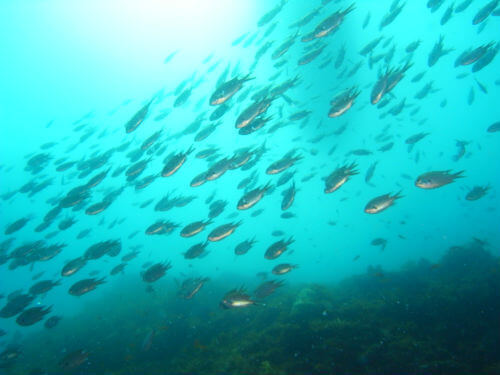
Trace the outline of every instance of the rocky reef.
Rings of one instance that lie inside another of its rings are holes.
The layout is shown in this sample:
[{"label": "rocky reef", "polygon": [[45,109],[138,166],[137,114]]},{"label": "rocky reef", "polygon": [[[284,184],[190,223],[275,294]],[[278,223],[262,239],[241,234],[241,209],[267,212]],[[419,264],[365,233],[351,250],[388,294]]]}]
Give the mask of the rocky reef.
[{"label": "rocky reef", "polygon": [[[257,375],[390,374],[429,375],[436,374],[482,374],[491,375],[500,374],[500,261],[477,240],[467,245],[451,247],[437,264],[422,260],[407,265],[397,272],[386,272],[379,267],[370,267],[365,274],[354,276],[334,285],[287,285],[268,297],[263,304],[240,309],[221,310],[215,302],[224,289],[224,283],[214,282],[191,301],[176,300],[174,291],[158,294],[154,299],[136,296],[140,306],[108,295],[106,307],[97,306],[72,319],[65,319],[54,332],[39,332],[24,338],[22,349],[24,358],[6,370],[8,374],[26,374],[37,366],[50,374],[62,372],[57,367],[57,354],[64,348],[79,346],[89,349],[89,362],[68,372],[76,374],[170,374],[174,375],[239,374]],[[145,336],[152,341],[144,345]]]}]

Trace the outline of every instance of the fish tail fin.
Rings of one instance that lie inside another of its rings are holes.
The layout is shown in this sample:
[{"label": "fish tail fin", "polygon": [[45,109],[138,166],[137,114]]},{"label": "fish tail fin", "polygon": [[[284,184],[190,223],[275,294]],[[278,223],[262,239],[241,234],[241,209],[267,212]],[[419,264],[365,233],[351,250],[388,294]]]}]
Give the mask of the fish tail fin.
[{"label": "fish tail fin", "polygon": [[393,200],[399,199],[404,197],[404,195],[402,195],[402,190],[400,190],[395,194],[394,194],[392,198],[395,199]]},{"label": "fish tail fin", "polygon": [[251,73],[249,73],[240,80],[244,82],[248,81],[253,80],[256,78],[252,76]]},{"label": "fish tail fin", "polygon": [[263,188],[264,191],[266,191],[272,188],[273,186],[271,180],[270,181],[269,180]]},{"label": "fish tail fin", "polygon": [[405,72],[415,64],[411,61],[409,59],[403,67],[402,70],[403,74]]},{"label": "fish tail fin", "polygon": [[459,171],[453,174],[452,175],[454,179],[459,178],[463,178],[466,176],[462,175],[465,171],[466,170],[462,170],[460,171]]},{"label": "fish tail fin", "polygon": [[343,15],[346,15],[351,12],[356,8],[355,3],[352,3],[347,9],[342,12]]}]

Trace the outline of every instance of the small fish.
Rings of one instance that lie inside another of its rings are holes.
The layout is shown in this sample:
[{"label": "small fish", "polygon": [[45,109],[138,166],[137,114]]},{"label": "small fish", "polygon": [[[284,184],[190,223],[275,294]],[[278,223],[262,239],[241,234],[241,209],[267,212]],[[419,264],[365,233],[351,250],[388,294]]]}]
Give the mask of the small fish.
[{"label": "small fish", "polygon": [[425,173],[417,177],[415,182],[415,186],[424,189],[433,189],[438,188],[451,183],[455,181],[455,179],[465,177],[462,175],[465,171],[460,171],[452,174],[450,169],[445,171],[433,171]]},{"label": "small fish", "polygon": [[287,273],[293,270],[294,269],[298,268],[298,265],[288,264],[289,263],[285,263],[283,264],[279,264],[275,266],[272,270],[272,273],[276,275],[282,275]]},{"label": "small fish", "polygon": [[223,104],[236,94],[242,88],[244,83],[248,81],[254,79],[248,75],[242,78],[236,77],[222,84],[214,91],[209,100],[209,104],[212,106],[220,105]]},{"label": "small fish", "polygon": [[485,21],[488,16],[496,9],[499,3],[499,0],[492,0],[479,10],[473,18],[472,23],[474,25],[476,25]]},{"label": "small fish", "polygon": [[441,35],[438,41],[433,47],[428,57],[428,66],[431,67],[435,65],[440,59],[442,57],[448,54],[453,51],[453,48],[449,49],[445,49],[444,46],[444,36]]},{"label": "small fish", "polygon": [[443,15],[440,21],[441,26],[444,26],[451,18],[453,14],[454,10],[454,3],[452,3],[446,10]]},{"label": "small fish", "polygon": [[86,362],[89,354],[90,353],[85,350],[81,349],[69,353],[64,356],[59,363],[60,367],[65,370],[69,370],[74,369],[80,366],[85,362]]},{"label": "small fish", "polygon": [[373,177],[378,161],[376,161],[372,163],[368,169],[365,175],[365,183],[369,185],[371,185],[370,182]]},{"label": "small fish", "polygon": [[165,275],[168,270],[172,268],[172,267],[170,262],[160,262],[152,265],[143,272],[141,274],[142,280],[148,283],[152,283],[156,281]]},{"label": "small fish", "polygon": [[132,117],[125,125],[125,127],[126,133],[130,133],[136,130],[144,121],[148,113],[149,109],[149,108],[154,100],[154,98],[153,98],[138,111]]},{"label": "small fish", "polygon": [[246,292],[244,288],[234,289],[226,293],[220,303],[220,307],[225,309],[238,308],[247,307],[252,305],[256,305],[257,303],[251,299],[251,298]]},{"label": "small fish", "polygon": [[269,189],[271,189],[272,186],[269,181],[265,186],[254,189],[244,194],[240,199],[237,204],[237,210],[244,210],[248,209],[252,207],[260,201]]},{"label": "small fish", "polygon": [[359,173],[356,169],[357,165],[355,162],[351,164],[340,167],[333,171],[330,175],[326,177],[325,181],[325,185],[324,192],[327,194],[331,193],[337,190],[348,181],[350,177]]},{"label": "small fish", "polygon": [[243,255],[247,253],[257,241],[256,242],[255,236],[253,239],[247,240],[244,241],[239,243],[235,248],[234,251],[235,255]]},{"label": "small fish", "polygon": [[181,237],[185,237],[186,238],[191,237],[203,231],[206,226],[212,223],[212,219],[207,221],[197,221],[190,224],[189,224],[182,229],[180,233]]},{"label": "small fish", "polygon": [[391,194],[385,194],[372,199],[367,203],[364,209],[364,213],[373,214],[380,213],[394,204],[395,200],[402,198],[401,191],[391,196]]},{"label": "small fish", "polygon": [[237,227],[241,225],[241,220],[240,222],[224,224],[219,226],[212,230],[208,236],[208,241],[215,242],[215,241],[219,241],[227,237],[233,233],[236,229]]},{"label": "small fish", "polygon": [[287,250],[289,245],[296,241],[291,237],[287,240],[281,240],[274,243],[270,246],[268,248],[265,253],[264,258],[270,260],[276,259],[277,258],[281,255]]},{"label": "small fish", "polygon": [[489,186],[476,186],[470,190],[466,195],[465,199],[469,201],[473,201],[477,200],[481,198],[487,194],[491,187]]},{"label": "small fish", "polygon": [[499,121],[492,124],[487,128],[487,132],[491,133],[498,132],[500,131],[500,121]]},{"label": "small fish", "polygon": [[383,238],[376,238],[372,240],[371,243],[372,246],[379,246],[381,247],[381,251],[385,250],[387,244],[387,240]]},{"label": "small fish", "polygon": [[466,146],[471,142],[458,140],[456,141],[456,145],[458,149],[457,154],[453,156],[453,160],[456,162],[460,160],[466,153]]}]

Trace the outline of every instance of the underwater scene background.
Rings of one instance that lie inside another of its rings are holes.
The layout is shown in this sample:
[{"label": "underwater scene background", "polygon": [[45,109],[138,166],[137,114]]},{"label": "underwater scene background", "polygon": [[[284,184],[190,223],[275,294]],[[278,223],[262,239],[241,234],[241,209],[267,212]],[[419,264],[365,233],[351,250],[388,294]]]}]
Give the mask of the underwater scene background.
[{"label": "underwater scene background", "polygon": [[3,56],[0,62],[0,238],[0,374],[376,374],[500,374],[500,284],[499,231],[500,87],[499,52],[500,0],[352,1],[108,0],[5,0],[0,3],[0,34]]}]

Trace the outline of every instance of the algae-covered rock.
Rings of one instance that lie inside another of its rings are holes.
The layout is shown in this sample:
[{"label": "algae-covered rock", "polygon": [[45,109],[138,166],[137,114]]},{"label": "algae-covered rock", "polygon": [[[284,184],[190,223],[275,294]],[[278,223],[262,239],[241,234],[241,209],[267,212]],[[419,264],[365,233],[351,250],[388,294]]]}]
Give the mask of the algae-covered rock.
[{"label": "algae-covered rock", "polygon": [[307,317],[313,315],[320,315],[325,309],[324,303],[321,300],[321,295],[318,290],[318,289],[313,286],[307,286],[300,289],[295,300],[292,305],[290,312],[290,315],[295,318]]}]

